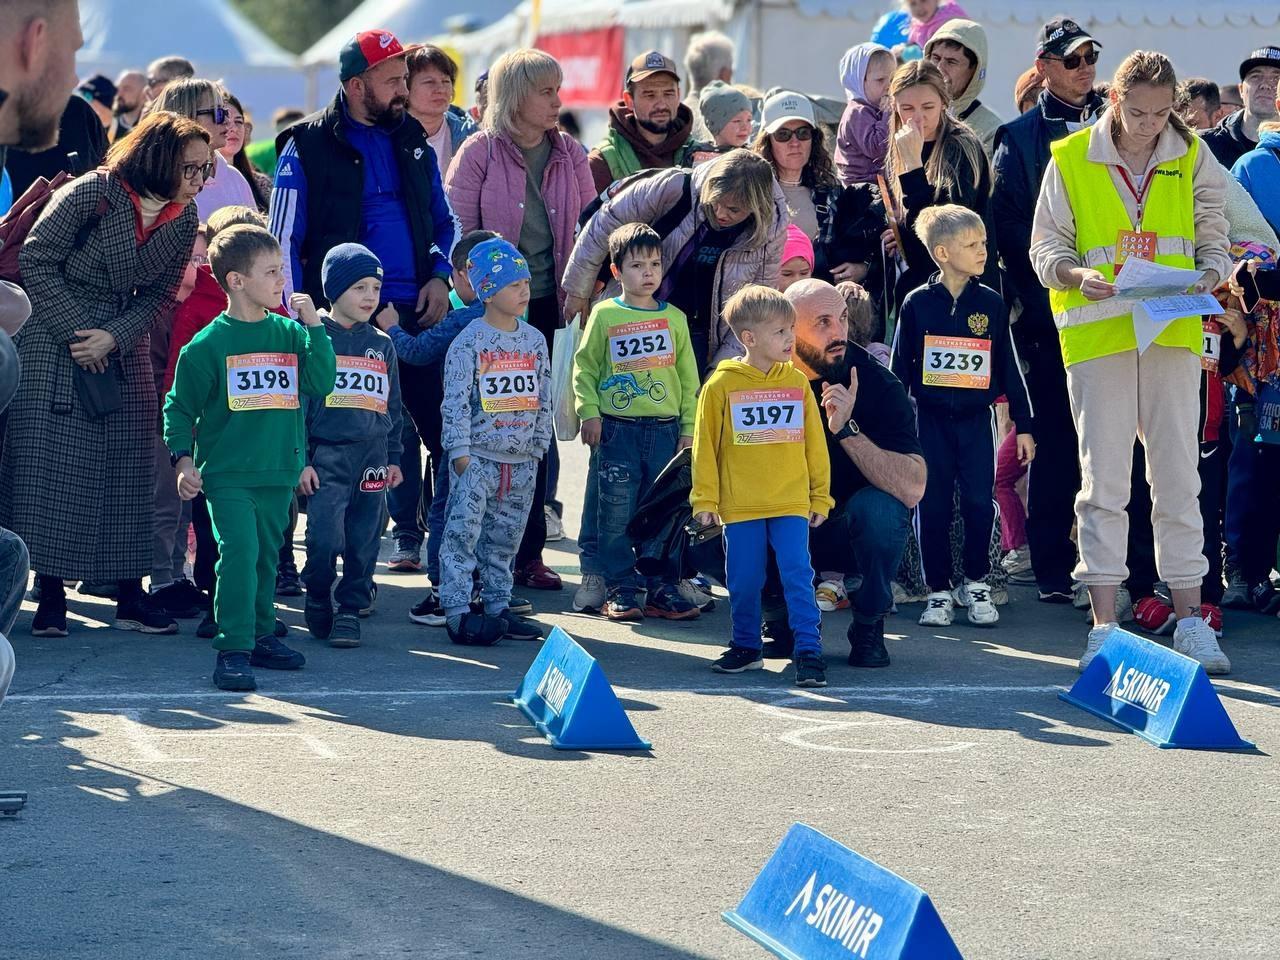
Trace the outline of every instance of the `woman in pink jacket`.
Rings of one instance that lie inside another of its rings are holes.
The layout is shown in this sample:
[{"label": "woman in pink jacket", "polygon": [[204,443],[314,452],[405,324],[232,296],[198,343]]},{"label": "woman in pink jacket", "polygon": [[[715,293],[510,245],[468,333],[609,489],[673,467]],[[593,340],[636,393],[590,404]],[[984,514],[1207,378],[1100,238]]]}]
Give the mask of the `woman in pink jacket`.
[{"label": "woman in pink jacket", "polygon": [[[560,284],[573,246],[578,217],[596,195],[584,147],[557,129],[562,71],[556,59],[535,49],[519,49],[501,56],[488,73],[488,102],[481,131],[466,141],[452,160],[443,185],[464,230],[493,230],[515,244],[527,260],[531,275],[531,298],[527,321],[545,335],[549,349],[553,331],[562,324],[563,295]],[[541,561],[546,532],[545,506],[548,464],[555,458],[555,444],[540,465],[534,504],[516,560],[515,583],[528,588],[558,590],[562,585],[559,576]]]}]

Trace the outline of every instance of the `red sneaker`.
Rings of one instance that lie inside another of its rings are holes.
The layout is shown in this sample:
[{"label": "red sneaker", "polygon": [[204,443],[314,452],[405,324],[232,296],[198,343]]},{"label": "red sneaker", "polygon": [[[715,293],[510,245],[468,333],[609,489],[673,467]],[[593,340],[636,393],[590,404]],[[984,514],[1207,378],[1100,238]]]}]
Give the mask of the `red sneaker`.
[{"label": "red sneaker", "polygon": [[515,571],[514,578],[516,584],[520,586],[538,590],[557,591],[562,589],[563,585],[559,575],[538,559]]},{"label": "red sneaker", "polygon": [[1138,601],[1134,606],[1134,619],[1140,628],[1148,632],[1158,635],[1164,635],[1172,632],[1176,625],[1177,619],[1174,609],[1155,596],[1149,596]]},{"label": "red sneaker", "polygon": [[1223,615],[1221,610],[1217,605],[1210,603],[1202,603],[1200,610],[1201,617],[1213,630],[1217,638],[1222,638],[1223,634]]}]

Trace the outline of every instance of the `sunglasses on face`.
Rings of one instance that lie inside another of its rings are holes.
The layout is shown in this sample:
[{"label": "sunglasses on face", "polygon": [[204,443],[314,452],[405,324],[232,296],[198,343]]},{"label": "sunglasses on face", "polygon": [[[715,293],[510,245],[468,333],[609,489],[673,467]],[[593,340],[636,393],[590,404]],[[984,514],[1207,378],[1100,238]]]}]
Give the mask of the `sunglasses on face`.
[{"label": "sunglasses on face", "polygon": [[807,126],[793,130],[785,128],[779,129],[770,135],[777,143],[786,143],[794,138],[798,141],[803,142],[811,140],[813,136],[813,128]]},{"label": "sunglasses on face", "polygon": [[1040,59],[1060,61],[1066,69],[1070,71],[1076,70],[1080,68],[1082,62],[1091,66],[1097,63],[1101,54],[1095,49],[1086,54],[1075,54],[1065,57],[1057,57],[1045,56]]},{"label": "sunglasses on face", "polygon": [[194,116],[198,117],[206,115],[211,116],[214,124],[219,125],[226,123],[229,118],[229,113],[224,107],[220,106],[212,108],[197,110]]},{"label": "sunglasses on face", "polygon": [[213,175],[215,168],[215,164],[212,160],[203,164],[186,163],[182,165],[182,175],[185,181],[194,182],[199,174],[205,182]]}]

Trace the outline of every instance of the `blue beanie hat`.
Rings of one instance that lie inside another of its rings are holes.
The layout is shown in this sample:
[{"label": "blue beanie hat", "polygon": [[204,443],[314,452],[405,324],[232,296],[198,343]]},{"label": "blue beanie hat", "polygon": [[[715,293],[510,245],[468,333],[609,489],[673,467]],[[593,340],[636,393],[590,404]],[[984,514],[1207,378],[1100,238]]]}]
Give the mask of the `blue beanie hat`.
[{"label": "blue beanie hat", "polygon": [[343,243],[328,250],[322,265],[322,287],[325,298],[332,304],[354,285],[364,278],[383,279],[383,268],[377,256],[365,246],[357,243]]},{"label": "blue beanie hat", "polygon": [[526,260],[516,247],[500,236],[478,244],[471,250],[466,264],[468,280],[480,301],[486,302],[502,289],[514,282],[530,279],[530,272]]}]

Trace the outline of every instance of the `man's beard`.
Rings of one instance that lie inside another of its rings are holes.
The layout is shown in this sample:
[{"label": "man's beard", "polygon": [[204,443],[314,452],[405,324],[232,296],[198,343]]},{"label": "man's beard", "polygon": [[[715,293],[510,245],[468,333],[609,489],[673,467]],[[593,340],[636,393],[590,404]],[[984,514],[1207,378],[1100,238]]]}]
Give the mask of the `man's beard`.
[{"label": "man's beard", "polygon": [[141,103],[127,104],[123,102],[117,97],[113,105],[112,111],[114,116],[119,117],[132,113],[140,108]]},{"label": "man's beard", "polygon": [[407,105],[407,98],[395,97],[385,105],[380,104],[371,91],[366,91],[363,101],[363,105],[371,121],[374,125],[386,127],[392,126],[401,120]]},{"label": "man's beard", "polygon": [[17,141],[9,145],[29,152],[37,152],[50,149],[58,143],[61,117],[67,105],[67,97],[50,96],[51,84],[46,81],[38,81],[14,92],[12,107],[18,115]]},{"label": "man's beard", "polygon": [[651,120],[642,120],[637,117],[636,121],[639,126],[648,131],[655,134],[667,134],[671,132],[676,122],[674,118],[669,119],[664,122],[658,123]]},{"label": "man's beard", "polygon": [[797,338],[793,348],[796,356],[821,379],[831,382],[843,382],[847,369],[847,350],[838,358]]}]

